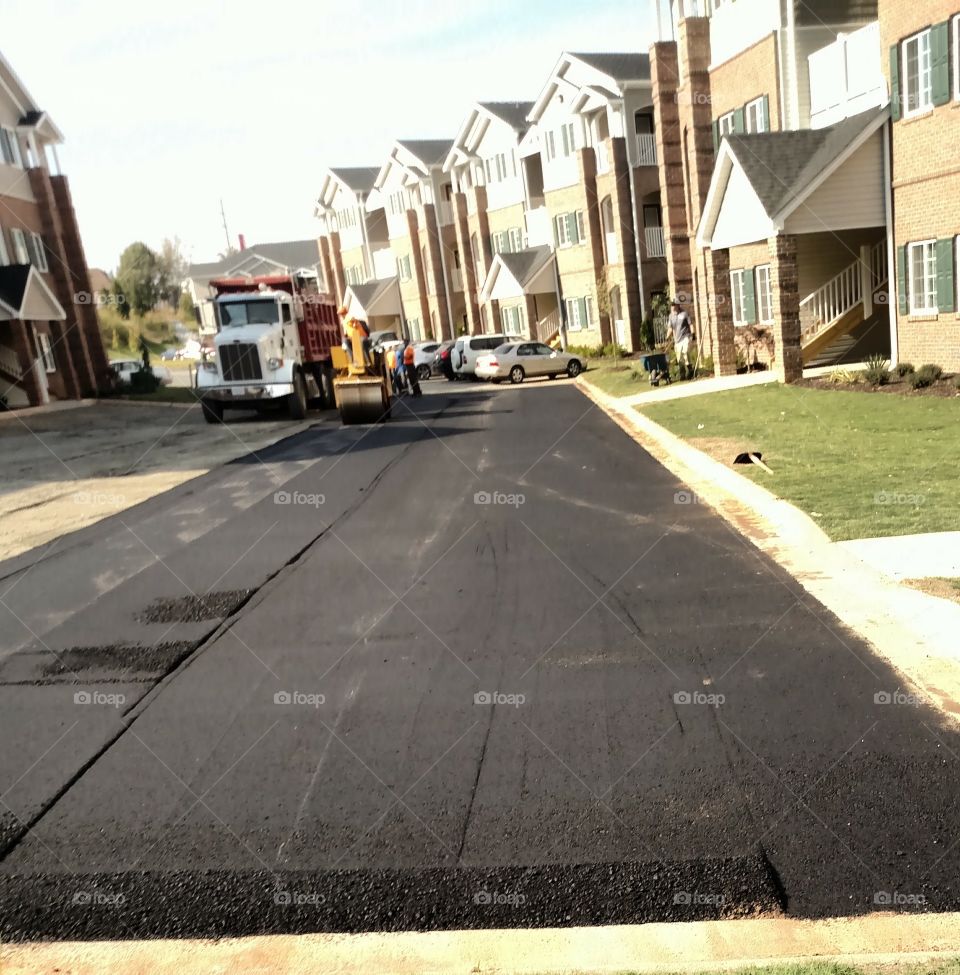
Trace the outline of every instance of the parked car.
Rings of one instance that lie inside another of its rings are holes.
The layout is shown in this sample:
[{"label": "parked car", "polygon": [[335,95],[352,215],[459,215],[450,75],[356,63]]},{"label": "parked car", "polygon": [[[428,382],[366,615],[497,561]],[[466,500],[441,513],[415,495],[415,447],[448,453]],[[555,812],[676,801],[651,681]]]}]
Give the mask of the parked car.
[{"label": "parked car", "polygon": [[[142,364],[139,359],[129,359],[127,360],[114,360],[110,364],[117,376],[120,383],[126,385],[130,384],[132,375],[140,370]],[[164,366],[151,366],[152,371],[162,385],[170,385],[173,380],[173,376],[169,369]]]},{"label": "parked car", "polygon": [[399,341],[399,338],[395,332],[391,330],[382,330],[371,332],[369,341],[372,349],[376,350],[381,348],[388,343],[395,343]]},{"label": "parked car", "polygon": [[162,352],[160,359],[163,361],[173,361],[179,358],[179,350],[167,349]]},{"label": "parked car", "polygon": [[434,357],[440,347],[440,343],[432,341],[424,341],[422,342],[414,343],[415,359],[415,365],[417,370],[418,378],[421,382],[430,379],[433,374]]},{"label": "parked car", "polygon": [[475,369],[478,357],[487,353],[492,352],[506,343],[522,341],[518,336],[510,336],[499,333],[486,335],[468,336],[458,339],[453,354],[453,366],[454,372],[458,377],[469,378],[475,376]]},{"label": "parked car", "polygon": [[452,362],[452,353],[455,347],[456,342],[452,340],[447,340],[439,345],[434,355],[433,367],[435,372],[442,374],[449,382],[455,379]]},{"label": "parked car", "polygon": [[521,383],[526,377],[546,376],[552,379],[564,373],[571,378],[578,376],[583,370],[582,362],[577,356],[557,350],[538,342],[515,342],[503,344],[493,352],[479,357],[476,364],[475,371],[477,377],[498,382],[508,378],[514,384]]}]

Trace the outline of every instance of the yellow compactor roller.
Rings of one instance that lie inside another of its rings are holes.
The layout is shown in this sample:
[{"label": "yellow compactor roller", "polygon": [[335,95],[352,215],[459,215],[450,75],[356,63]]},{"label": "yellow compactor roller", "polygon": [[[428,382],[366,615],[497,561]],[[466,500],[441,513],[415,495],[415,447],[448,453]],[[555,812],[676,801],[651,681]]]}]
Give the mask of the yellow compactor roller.
[{"label": "yellow compactor roller", "polygon": [[344,425],[365,424],[381,422],[389,418],[391,406],[391,387],[382,353],[365,352],[363,335],[355,334],[352,338],[352,357],[342,347],[334,347],[331,351],[332,361],[335,373],[334,384],[335,401]]}]

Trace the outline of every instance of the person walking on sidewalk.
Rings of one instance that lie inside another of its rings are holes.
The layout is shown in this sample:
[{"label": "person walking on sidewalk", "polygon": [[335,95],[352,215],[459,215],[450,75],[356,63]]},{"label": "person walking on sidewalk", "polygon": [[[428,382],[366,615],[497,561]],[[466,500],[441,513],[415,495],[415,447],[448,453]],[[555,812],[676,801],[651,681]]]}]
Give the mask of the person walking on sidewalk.
[{"label": "person walking on sidewalk", "polygon": [[403,351],[403,363],[406,374],[408,386],[412,391],[414,397],[418,397],[422,395],[422,391],[420,386],[415,363],[415,351],[412,345],[408,342]]},{"label": "person walking on sidewalk", "polygon": [[675,300],[672,305],[672,311],[668,321],[673,333],[679,377],[681,380],[694,377],[690,361],[690,347],[693,340],[693,332],[688,314],[682,307],[679,301]]}]

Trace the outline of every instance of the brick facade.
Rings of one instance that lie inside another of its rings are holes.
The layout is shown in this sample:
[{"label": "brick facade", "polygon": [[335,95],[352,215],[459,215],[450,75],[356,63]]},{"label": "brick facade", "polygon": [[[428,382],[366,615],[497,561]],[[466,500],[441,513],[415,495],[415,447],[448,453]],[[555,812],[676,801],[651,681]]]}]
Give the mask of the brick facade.
[{"label": "brick facade", "polygon": [[712,70],[710,75],[711,115],[716,119],[764,95],[768,97],[770,131],[779,131],[782,127],[780,113],[780,75],[779,54],[776,34],[771,34]]},{"label": "brick facade", "polygon": [[795,237],[783,234],[770,238],[768,244],[771,269],[771,285],[774,319],[773,329],[775,342],[776,357],[774,366],[781,381],[789,383],[802,378],[803,369],[801,347],[800,298],[797,268],[797,242]]}]

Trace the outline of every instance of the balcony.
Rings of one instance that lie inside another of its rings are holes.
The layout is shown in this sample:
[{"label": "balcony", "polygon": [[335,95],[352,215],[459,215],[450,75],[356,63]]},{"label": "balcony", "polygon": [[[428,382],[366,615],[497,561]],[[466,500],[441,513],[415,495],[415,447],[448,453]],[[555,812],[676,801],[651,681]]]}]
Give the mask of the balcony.
[{"label": "balcony", "polygon": [[645,236],[646,252],[648,258],[662,258],[666,256],[664,235],[662,227],[645,227]]},{"label": "balcony", "polygon": [[638,153],[637,162],[637,166],[656,166],[658,162],[657,155],[655,135],[647,133],[637,133],[637,149]]},{"label": "balcony", "polygon": [[882,65],[881,43],[879,23],[875,22],[850,34],[841,34],[835,42],[815,52],[808,57],[811,127],[816,129],[836,124],[844,119],[884,104],[887,98],[887,86]]},{"label": "balcony", "polygon": [[597,166],[597,170],[598,174],[604,174],[610,171],[610,163],[609,156],[605,142],[599,142],[595,147],[595,151]]},{"label": "balcony", "polygon": [[554,245],[549,213],[546,207],[542,206],[525,212],[527,247],[533,247],[544,245]]},{"label": "balcony", "polygon": [[605,234],[605,251],[606,263],[610,265],[618,263],[619,259],[619,253],[616,232],[609,232]]},{"label": "balcony", "polygon": [[454,292],[464,292],[462,270],[457,268],[450,268],[450,279],[451,287]]}]

